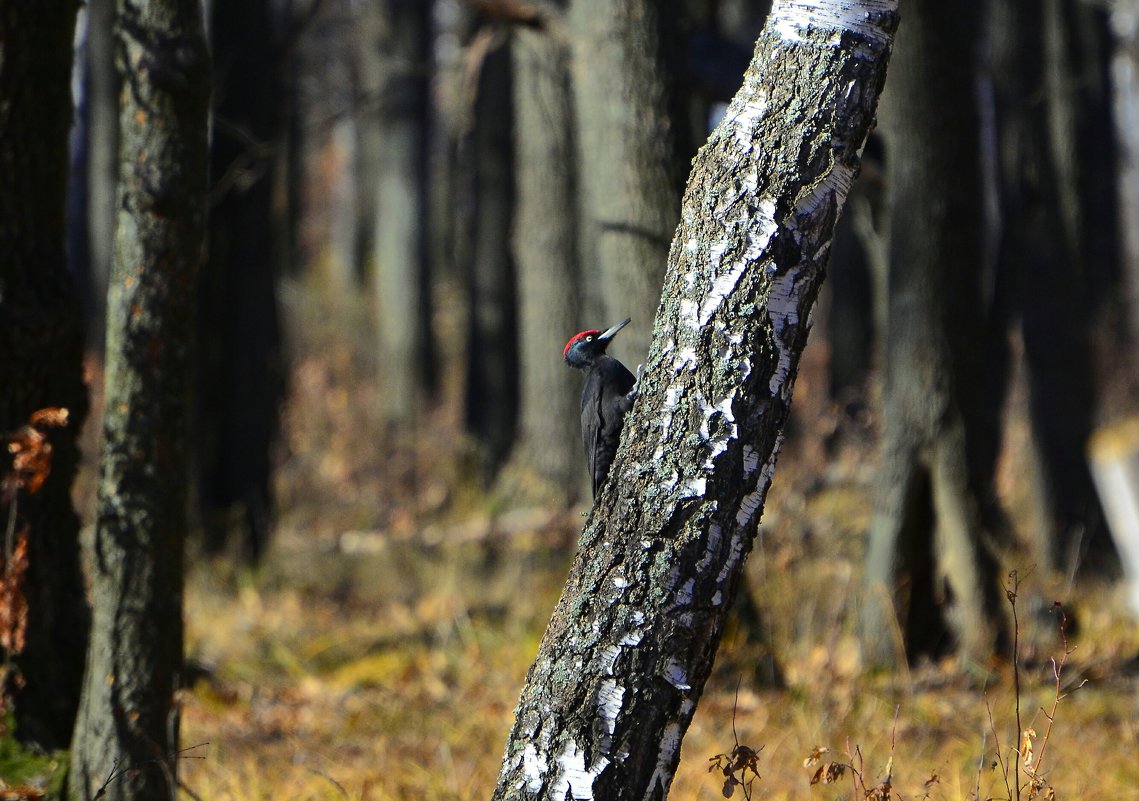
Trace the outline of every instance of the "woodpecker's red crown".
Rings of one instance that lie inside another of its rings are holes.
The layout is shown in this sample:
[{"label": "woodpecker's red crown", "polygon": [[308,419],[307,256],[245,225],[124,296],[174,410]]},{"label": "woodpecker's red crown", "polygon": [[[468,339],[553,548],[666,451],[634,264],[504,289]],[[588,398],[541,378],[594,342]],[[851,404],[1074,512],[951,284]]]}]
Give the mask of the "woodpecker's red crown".
[{"label": "woodpecker's red crown", "polygon": [[567,343],[563,351],[563,358],[567,355],[571,347],[577,342],[584,339],[588,339],[596,336],[602,332],[596,329],[589,329],[575,334]]}]

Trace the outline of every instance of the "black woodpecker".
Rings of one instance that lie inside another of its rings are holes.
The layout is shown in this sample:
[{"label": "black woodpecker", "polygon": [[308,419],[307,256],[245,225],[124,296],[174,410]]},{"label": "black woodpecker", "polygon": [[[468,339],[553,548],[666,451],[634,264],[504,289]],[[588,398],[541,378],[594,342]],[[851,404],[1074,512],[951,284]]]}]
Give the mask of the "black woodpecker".
[{"label": "black woodpecker", "polygon": [[617,450],[624,417],[631,407],[635,394],[636,380],[633,374],[618,360],[605,354],[607,347],[618,332],[629,323],[631,319],[626,319],[603,332],[596,330],[581,331],[570,339],[563,352],[565,362],[571,367],[584,370],[586,375],[582,396],[581,413],[582,434],[594,498],[604,484]]}]

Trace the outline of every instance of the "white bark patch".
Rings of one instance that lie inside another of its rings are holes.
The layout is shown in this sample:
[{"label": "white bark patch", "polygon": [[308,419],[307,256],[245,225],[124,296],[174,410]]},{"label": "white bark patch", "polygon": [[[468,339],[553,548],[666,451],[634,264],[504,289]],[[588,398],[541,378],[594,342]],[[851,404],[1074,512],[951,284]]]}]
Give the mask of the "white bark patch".
[{"label": "white bark patch", "polygon": [[579,748],[573,740],[568,740],[555,759],[560,769],[551,794],[551,798],[562,799],[572,798],[578,801],[592,801],[593,797],[592,785],[595,779],[610,764],[607,756],[601,756],[590,766],[585,766],[585,752]]},{"label": "white bark patch", "polygon": [[[673,773],[671,766],[678,753],[682,739],[681,728],[679,722],[673,721],[666,725],[662,734],[658,758],[652,775],[648,784],[644,798],[648,799],[657,794],[657,788],[661,791],[658,795],[665,796],[672,779]],[[690,717],[694,706],[694,701],[688,697],[681,702],[680,711],[680,717]]]},{"label": "white bark patch", "polygon": [[600,652],[601,664],[601,672],[605,675],[612,675],[614,666],[617,658],[620,654],[621,648],[617,645],[610,644],[605,646]]},{"label": "white bark patch", "polygon": [[664,678],[671,685],[678,690],[687,691],[691,689],[687,672],[687,668],[674,660],[669,662],[664,671]]},{"label": "white bark patch", "polygon": [[694,594],[695,578],[690,578],[687,582],[677,590],[675,601],[677,606],[685,607],[690,606],[694,598]]},{"label": "white bark patch", "polygon": [[831,202],[832,197],[839,208],[843,205],[853,183],[855,175],[854,170],[850,167],[842,164],[832,163],[829,169],[814,185],[811,190],[798,199],[796,205],[796,212],[800,215],[811,215],[825,203]]},{"label": "white bark patch", "polygon": [[766,489],[762,481],[753,491],[745,495],[741,500],[740,504],[736,517],[737,524],[742,528],[750,525],[756,513],[760,510]]},{"label": "white bark patch", "polygon": [[759,123],[767,111],[768,101],[766,95],[761,94],[749,95],[746,102],[729,108],[727,121],[733,130],[737,143],[750,150],[755,144],[755,133]]},{"label": "white bark patch", "polygon": [[690,299],[684,299],[680,301],[679,310],[679,319],[682,324],[689,328],[694,330],[698,329],[699,307],[695,301]]},{"label": "white bark patch", "polygon": [[728,576],[735,568],[742,556],[745,541],[749,539],[750,536],[745,529],[737,529],[731,539],[731,544],[729,552],[716,579],[716,584],[720,585],[724,584]]},{"label": "white bark patch", "polygon": [[598,713],[605,731],[609,736],[615,732],[616,721],[622,708],[625,690],[612,678],[603,680],[598,693]]},{"label": "white bark patch", "polygon": [[706,490],[706,479],[702,476],[697,476],[686,482],[683,488],[683,493],[682,497],[703,497]]},{"label": "white bark patch", "polygon": [[[732,406],[735,394],[735,389],[719,402],[709,407],[702,405],[704,415],[699,432],[701,439],[708,445],[709,451],[702,465],[703,469],[712,469],[714,460],[717,456],[727,450],[728,444],[738,436],[738,428],[735,422]],[[720,427],[720,431],[713,437],[711,433],[711,421],[717,414],[723,417]]]},{"label": "white bark patch", "polygon": [[789,388],[790,367],[793,356],[793,348],[788,341],[791,333],[790,328],[799,325],[799,306],[798,279],[800,268],[795,267],[774,277],[771,282],[767,305],[767,311],[774,335],[774,343],[777,353],[777,366],[769,381],[769,391],[773,396],[784,397]]},{"label": "white bark patch", "polygon": [[707,545],[705,550],[705,554],[697,566],[697,572],[701,573],[713,564],[720,547],[722,536],[722,528],[717,522],[709,522]]},{"label": "white bark patch", "polygon": [[[772,452],[765,463],[755,489],[742,498],[736,516],[736,520],[740,531],[748,531],[756,516],[761,510],[764,498],[772,480],[776,461],[782,444],[782,433],[780,433]],[[753,450],[745,446],[745,470],[750,458],[752,466],[750,473],[754,471],[754,465],[758,463],[758,457]]]},{"label": "white bark patch", "polygon": [[[660,461],[664,455],[664,446],[667,441],[673,417],[672,413],[679,405],[683,392],[683,387],[674,385],[666,389],[662,412],[658,418],[658,423],[660,430],[657,447],[654,451],[653,460]],[[668,488],[675,485],[677,477],[674,471],[674,476]]]},{"label": "white bark patch", "polygon": [[759,201],[756,211],[756,219],[754,223],[757,227],[757,231],[754,236],[749,232],[747,241],[748,245],[744,255],[745,259],[752,261],[756,260],[768,246],[771,238],[779,228],[775,219],[776,207],[774,198],[766,197]]},{"label": "white bark patch", "polygon": [[709,260],[713,263],[719,263],[730,244],[728,240],[718,240],[717,242],[713,243],[709,250]]},{"label": "white bark patch", "polygon": [[745,444],[742,446],[743,468],[745,477],[749,477],[759,468],[759,454],[751,445]]},{"label": "white bark patch", "polygon": [[623,647],[636,647],[642,641],[644,634],[643,630],[639,628],[634,628],[625,634],[619,642],[619,645]]},{"label": "white bark patch", "polygon": [[884,12],[891,12],[897,9],[897,0],[791,0],[776,0],[769,14],[768,25],[773,27],[786,42],[808,42],[807,34],[813,30],[829,32],[828,42],[837,45],[839,38],[844,31],[854,32],[878,46],[883,46],[889,43],[889,35],[878,23]]},{"label": "white bark patch", "polygon": [[720,275],[714,280],[700,308],[698,324],[701,329],[705,326],[722,303],[738,285],[748,265],[745,260],[739,260],[731,264],[727,272]]},{"label": "white bark patch", "polygon": [[527,743],[522,754],[522,768],[523,778],[521,784],[530,794],[536,794],[540,792],[543,786],[545,777],[548,767],[544,754],[539,753],[533,743]]},{"label": "white bark patch", "polygon": [[[685,347],[678,351],[674,357],[673,366],[674,373],[678,373],[686,369],[690,372],[696,369],[698,358],[696,350],[692,347]],[[693,301],[692,306],[694,310],[696,305]]]}]

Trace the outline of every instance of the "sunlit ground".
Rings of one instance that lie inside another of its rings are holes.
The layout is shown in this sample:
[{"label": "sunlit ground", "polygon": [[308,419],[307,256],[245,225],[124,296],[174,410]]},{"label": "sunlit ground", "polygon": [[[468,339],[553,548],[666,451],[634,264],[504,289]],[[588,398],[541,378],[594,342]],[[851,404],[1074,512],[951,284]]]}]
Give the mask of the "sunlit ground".
[{"label": "sunlit ground", "polygon": [[[362,311],[329,315],[296,288],[285,295],[295,324],[293,394],[286,416],[288,455],[278,478],[282,526],[268,562],[255,576],[233,576],[227,567],[197,562],[189,581],[187,602],[188,648],[199,678],[184,696],[181,779],[201,799],[416,799],[488,799],[494,785],[514,705],[560,588],[581,519],[577,510],[511,509],[510,499],[484,499],[464,471],[468,458],[447,412],[438,413],[412,449],[388,451],[374,431],[378,391],[365,334],[346,338],[323,320],[367,324]],[[840,424],[822,396],[818,353],[807,355],[796,393],[797,422],[778,466],[759,545],[749,564],[750,586],[763,616],[756,641],[737,624],[729,629],[682,753],[672,799],[722,798],[725,774],[708,770],[711,759],[740,745],[759,751],[751,797],[772,799],[863,798],[863,790],[848,770],[837,784],[811,786],[810,778],[826,761],[853,762],[868,790],[891,772],[895,797],[941,799],[1008,798],[998,747],[1007,765],[1018,741],[1011,666],[995,665],[992,673],[951,663],[867,676],[858,662],[853,635],[862,541],[869,517],[874,455],[871,418],[847,427],[842,446],[827,453],[821,442]],[[1012,564],[1021,571],[1022,722],[1036,732],[1032,756],[1061,799],[1134,798],[1139,786],[1139,624],[1123,612],[1118,591],[1110,586],[1072,589],[1026,564]],[[1040,709],[1051,709],[1057,695],[1051,659],[1065,653],[1048,608],[1054,599],[1070,603],[1080,627],[1060,677],[1060,703],[1051,730]],[[771,652],[761,640],[769,640],[785,679],[784,689],[762,685]],[[1015,515],[1018,503],[1015,463],[1005,463],[1002,490]],[[831,748],[810,768],[803,761],[820,746]]]}]

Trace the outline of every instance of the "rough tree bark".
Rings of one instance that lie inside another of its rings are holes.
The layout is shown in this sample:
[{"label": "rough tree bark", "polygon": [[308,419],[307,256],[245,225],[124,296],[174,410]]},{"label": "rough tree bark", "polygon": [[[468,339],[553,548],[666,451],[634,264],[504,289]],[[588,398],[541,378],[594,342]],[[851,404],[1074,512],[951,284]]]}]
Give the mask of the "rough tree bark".
[{"label": "rough tree bark", "polygon": [[980,516],[986,481],[971,468],[970,444],[998,438],[984,426],[1000,409],[981,387],[987,359],[981,281],[983,213],[975,72],[979,3],[970,12],[932,0],[901,0],[903,19],[881,108],[886,149],[890,231],[885,349],[884,428],[877,506],[871,526],[865,578],[869,596],[862,607],[862,635],[866,660],[878,664],[895,663],[895,613],[904,633],[906,655],[944,655],[955,643],[968,658],[983,662],[997,646],[1002,611],[996,558],[987,548]]},{"label": "rough tree bark", "polygon": [[579,485],[582,472],[578,432],[564,422],[577,419],[579,403],[575,391],[581,380],[556,356],[579,324],[578,277],[572,118],[567,47],[557,33],[518,27],[513,40],[513,89],[517,134],[515,140],[515,209],[512,241],[518,287],[519,358],[521,371],[519,437],[513,458],[517,467],[534,472],[549,487],[563,493]]},{"label": "rough tree bark", "polygon": [[572,0],[569,17],[572,46],[582,205],[582,251],[587,313],[603,317],[588,324],[601,329],[628,316],[633,321],[614,344],[613,353],[633,366],[642,360],[659,303],[664,268],[679,209],[668,86],[662,55],[657,4],[644,0]]},{"label": "rough tree bark", "polygon": [[83,322],[79,299],[65,260],[65,193],[68,162],[67,144],[72,108],[69,84],[77,3],[68,0],[39,3],[5,3],[0,14],[0,377],[0,432],[10,432],[27,423],[30,413],[47,406],[67,407],[71,424],[53,435],[52,473],[38,494],[20,503],[19,516],[29,527],[27,572],[24,589],[28,604],[25,646],[13,661],[25,684],[7,688],[14,699],[17,736],[51,749],[66,746],[77,708],[83,670],[83,649],[89,621],[79,560],[79,521],[69,496],[79,459],[77,437],[87,413],[87,390],[83,380]]},{"label": "rough tree bark", "polygon": [[93,625],[84,687],[72,745],[69,795],[75,801],[90,801],[101,789],[108,800],[173,798],[178,726],[174,695],[182,668],[182,566],[187,513],[189,399],[196,285],[204,234],[209,63],[199,0],[119,0],[117,33],[122,84],[120,186],[114,265],[108,298],[106,406],[96,533],[92,561]]},{"label": "rough tree bark", "polygon": [[896,18],[896,3],[880,0],[826,2],[776,2],[743,83],[724,118],[696,159],[668,262],[664,294],[641,388],[608,482],[585,524],[575,562],[528,676],[508,742],[494,798],[661,799],[666,795],[679,757],[680,744],[703,690],[770,482],[812,307],[823,276],[831,232],[855,173],[881,88]]}]

